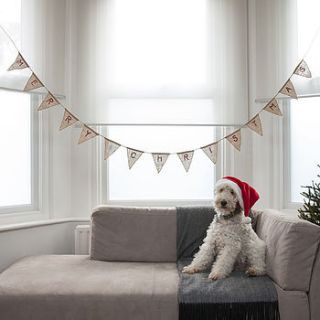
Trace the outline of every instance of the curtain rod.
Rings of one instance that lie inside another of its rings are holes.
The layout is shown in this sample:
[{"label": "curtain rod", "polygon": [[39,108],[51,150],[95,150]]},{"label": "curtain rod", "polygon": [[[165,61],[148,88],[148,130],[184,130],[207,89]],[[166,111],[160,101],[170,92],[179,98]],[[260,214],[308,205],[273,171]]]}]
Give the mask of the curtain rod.
[{"label": "curtain rod", "polygon": [[[313,94],[305,94],[299,95],[298,94],[297,99],[301,99],[310,98],[320,97],[320,93],[315,93]],[[265,103],[269,102],[272,98],[258,98],[253,101],[256,103]],[[276,97],[277,100],[287,100],[292,99],[291,97],[287,96]]]},{"label": "curtain rod", "polygon": [[[85,123],[86,125],[91,126],[158,126],[187,127],[240,127],[244,124],[216,124],[198,123],[194,124],[188,123]],[[77,125],[77,127],[81,127],[81,125]]]},{"label": "curtain rod", "polygon": [[[6,87],[1,87],[0,85],[0,90],[15,92],[20,93],[26,93],[32,95],[39,95],[43,96],[47,95],[47,92],[31,91],[25,91],[21,89],[17,89]],[[53,93],[56,97],[60,99],[64,99],[66,98],[65,95],[54,93]]]}]

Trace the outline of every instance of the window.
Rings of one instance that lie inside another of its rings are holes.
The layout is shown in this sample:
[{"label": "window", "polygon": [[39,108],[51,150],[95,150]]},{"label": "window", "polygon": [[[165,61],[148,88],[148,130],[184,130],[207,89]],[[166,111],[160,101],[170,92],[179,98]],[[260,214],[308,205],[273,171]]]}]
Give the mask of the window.
[{"label": "window", "polygon": [[[161,172],[158,175],[151,154],[143,154],[130,171],[128,168],[126,150],[121,148],[110,157],[108,169],[108,200],[114,201],[157,200],[207,200],[212,199],[213,191],[213,186],[215,182],[215,168],[212,163],[201,150],[195,151],[189,172],[187,175],[178,156],[174,154],[170,155]],[[213,128],[207,127],[113,127],[109,129],[109,137],[117,136],[121,142],[127,139],[128,135],[146,146],[146,150],[151,146],[158,146],[159,149],[150,151],[164,150],[167,151],[185,151],[187,146],[195,148],[205,141],[211,142],[215,137]],[[181,144],[181,140],[185,142],[185,146]]]},{"label": "window", "polygon": [[1,103],[0,116],[2,120],[0,128],[0,146],[1,150],[0,167],[0,212],[28,210],[35,210],[37,205],[36,201],[37,195],[37,171],[36,166],[37,144],[35,143],[36,131],[36,114],[32,109],[31,98],[29,94],[3,90],[0,90],[0,99]]},{"label": "window", "polygon": [[291,202],[302,202],[301,190],[301,186],[306,185],[310,185],[312,180],[315,180],[320,171],[316,164],[320,164],[320,132],[319,128],[320,110],[320,98],[315,98],[304,99],[301,101],[292,101],[290,108],[290,126],[291,148],[290,157],[291,161],[290,165],[291,171]]},{"label": "window", "polygon": [[[106,122],[113,124],[122,122],[121,126],[107,126],[100,128],[106,136],[127,146],[151,152],[166,152],[187,151],[213,142],[217,136],[216,128],[208,126],[197,126],[197,123],[221,123],[221,117],[217,119],[217,114],[231,115],[226,111],[216,111],[223,107],[212,99],[214,88],[212,80],[212,31],[208,30],[214,24],[210,20],[210,3],[206,0],[118,0],[109,2],[109,14],[107,18],[111,32],[107,36],[107,52],[106,86],[109,97],[105,114]],[[189,172],[187,174],[177,155],[171,154],[161,172],[157,173],[151,154],[143,154],[130,171],[128,167],[126,149],[121,148],[102,164],[107,179],[103,179],[104,193],[108,201],[189,201],[198,200],[203,201],[212,199],[217,167],[209,160],[202,150],[195,151]],[[229,97],[234,92],[228,92]]]},{"label": "window", "polygon": [[[306,98],[296,100],[291,100],[288,104],[289,108],[288,117],[288,128],[289,142],[288,155],[287,159],[289,163],[288,178],[289,191],[287,203],[301,203],[303,197],[299,194],[303,191],[301,186],[310,185],[312,180],[316,180],[319,173],[319,169],[316,164],[320,164],[320,129],[319,125],[320,111],[320,98],[318,97],[320,92],[319,81],[320,71],[320,65],[318,57],[320,48],[320,40],[319,35],[315,38],[310,51],[305,58],[313,74],[313,79],[297,79],[297,91]],[[297,17],[298,35],[297,33],[298,51],[301,58],[306,51],[318,27],[318,19],[316,13],[320,9],[320,5],[318,1],[311,0],[307,1],[302,0],[298,0]]]},{"label": "window", "polygon": [[[23,211],[33,211],[38,210],[38,128],[37,112],[35,106],[39,102],[39,98],[35,95],[17,91],[0,89],[0,117],[1,121],[0,130],[0,147],[1,151],[0,164],[0,213],[5,213]],[[14,40],[18,46],[20,46],[21,36],[21,0],[14,0],[1,4],[0,17],[0,23],[6,30]],[[12,46],[8,48],[9,41],[1,30],[0,43],[0,62],[1,70],[0,75],[1,79],[5,79],[8,74],[5,70],[13,60],[17,52],[11,52]],[[11,73],[10,76],[14,77],[17,76]]]},{"label": "window", "polygon": [[[100,125],[101,134],[129,147],[152,152],[173,152],[190,150],[215,141],[216,132],[213,126],[202,126],[212,124],[222,126],[228,124],[235,125],[245,123],[248,113],[247,0],[216,1],[206,0],[106,0],[102,1],[70,1],[68,16],[70,39],[78,39],[72,43],[72,60],[70,73],[75,81],[75,89],[70,91],[72,106],[76,106],[80,118],[87,123]],[[212,187],[214,183],[216,168],[201,150],[196,152],[190,169],[187,175],[177,155],[171,155],[159,175],[156,171],[151,156],[145,153],[129,171],[124,148],[119,150],[106,161],[102,161],[101,166],[105,168],[98,186],[103,201],[120,201],[212,199]]]}]

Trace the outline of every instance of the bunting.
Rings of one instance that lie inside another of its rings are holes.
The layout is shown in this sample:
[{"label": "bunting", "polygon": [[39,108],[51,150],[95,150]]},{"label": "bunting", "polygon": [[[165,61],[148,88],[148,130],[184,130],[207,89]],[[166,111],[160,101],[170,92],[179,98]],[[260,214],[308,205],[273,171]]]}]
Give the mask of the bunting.
[{"label": "bunting", "polygon": [[295,89],[291,80],[289,79],[286,83],[279,92],[283,94],[291,97],[297,99],[297,95]]},{"label": "bunting", "polygon": [[193,151],[182,152],[177,154],[186,172],[188,172],[193,158],[194,151],[192,150]]},{"label": "bunting", "polygon": [[98,135],[96,132],[87,126],[83,124],[82,129],[78,142],[78,144],[80,144],[88,140],[93,138]]},{"label": "bunting", "polygon": [[281,116],[283,115],[279,107],[277,100],[274,98],[262,109],[264,110],[279,116]]},{"label": "bunting", "polygon": [[19,52],[18,54],[15,61],[14,62],[8,69],[8,71],[24,69],[29,67],[25,60],[23,58],[21,54]]},{"label": "bunting", "polygon": [[227,141],[228,140],[239,152],[241,148],[241,131],[240,129],[238,130],[226,137]]},{"label": "bunting", "polygon": [[113,141],[106,138],[104,138],[105,142],[105,147],[104,158],[105,160],[109,158],[120,146],[121,145]]},{"label": "bunting", "polygon": [[[277,97],[279,93],[297,99],[297,95],[291,79],[293,75],[301,76],[307,78],[311,78],[312,74],[305,60],[301,60],[290,77],[277,93],[258,113],[245,124],[234,132],[212,143],[196,149],[188,151],[175,153],[179,158],[186,172],[189,171],[193,158],[195,150],[201,149],[214,165],[216,164],[218,155],[218,142],[226,140],[235,148],[239,151],[241,150],[241,129],[248,127],[249,129],[262,136],[263,131],[260,114],[263,110],[281,117],[283,115],[277,101]],[[62,130],[73,125],[78,122],[82,123],[82,128],[78,142],[79,145],[97,136],[101,136],[104,140],[105,144],[104,159],[107,159],[122,146],[127,149],[128,166],[130,170],[141,156],[145,152],[122,145],[98,133],[81,121],[64,106],[59,101],[47,88],[39,79],[22,56],[19,51],[15,60],[8,69],[8,71],[30,68],[31,74],[24,88],[24,91],[29,91],[44,87],[47,92],[46,96],[38,108],[39,111],[48,109],[59,104],[64,110],[64,114],[59,129]],[[160,173],[167,161],[171,153],[157,152],[151,153],[157,172]]]},{"label": "bunting", "polygon": [[61,122],[59,130],[62,130],[72,125],[77,122],[78,122],[78,118],[77,118],[66,109],[65,109],[62,121]]},{"label": "bunting", "polygon": [[205,146],[201,148],[203,151],[211,161],[215,164],[216,164],[217,160],[218,148],[218,144],[217,142],[209,145]]},{"label": "bunting", "polygon": [[24,91],[30,91],[44,86],[34,73],[32,73],[32,74],[28,80],[24,88]]},{"label": "bunting", "polygon": [[247,127],[249,128],[261,136],[263,135],[263,132],[261,120],[259,114],[257,114],[254,118],[247,123]]},{"label": "bunting", "polygon": [[130,170],[133,166],[141,156],[143,153],[144,152],[134,149],[127,148],[127,151],[128,163],[129,168]]},{"label": "bunting", "polygon": [[312,76],[311,72],[307,64],[303,59],[298,66],[296,68],[294,72],[294,74],[304,77],[309,78],[313,77]]},{"label": "bunting", "polygon": [[38,108],[38,111],[44,110],[54,106],[58,105],[59,103],[54,96],[50,93],[49,92]]},{"label": "bunting", "polygon": [[152,155],[157,172],[160,173],[160,172],[165,164],[169,156],[169,153],[152,153]]}]

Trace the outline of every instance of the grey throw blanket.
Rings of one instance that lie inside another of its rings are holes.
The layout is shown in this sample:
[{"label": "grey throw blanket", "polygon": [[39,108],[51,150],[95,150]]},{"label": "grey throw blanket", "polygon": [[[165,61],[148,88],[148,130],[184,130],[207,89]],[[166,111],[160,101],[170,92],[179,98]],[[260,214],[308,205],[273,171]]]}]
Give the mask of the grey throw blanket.
[{"label": "grey throw blanket", "polygon": [[277,295],[276,290],[271,280],[267,276],[250,278],[240,271],[234,271],[231,276],[225,279],[214,281],[208,279],[209,270],[206,272],[193,275],[185,274],[181,272],[184,266],[190,263],[194,254],[198,249],[206,234],[206,231],[213,218],[215,213],[211,207],[177,207],[177,245],[178,267],[180,280],[178,297],[179,301],[179,320],[228,320],[232,319],[241,320],[275,320],[279,319]]}]

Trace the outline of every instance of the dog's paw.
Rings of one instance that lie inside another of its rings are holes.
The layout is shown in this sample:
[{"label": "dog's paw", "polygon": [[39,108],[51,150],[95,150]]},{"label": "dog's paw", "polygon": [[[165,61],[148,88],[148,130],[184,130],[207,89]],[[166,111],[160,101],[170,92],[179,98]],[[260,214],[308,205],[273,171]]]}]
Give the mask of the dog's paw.
[{"label": "dog's paw", "polygon": [[253,267],[249,267],[246,271],[246,274],[249,276],[254,277],[252,276],[257,276],[258,274],[257,270]]},{"label": "dog's paw", "polygon": [[209,279],[213,280],[217,280],[225,278],[225,275],[215,272],[211,272],[208,277]]},{"label": "dog's paw", "polygon": [[182,271],[184,273],[193,274],[201,271],[199,270],[201,269],[191,266],[190,264],[189,266],[185,266]]}]

